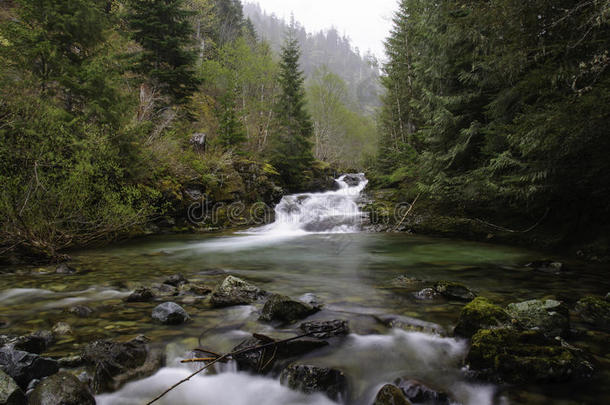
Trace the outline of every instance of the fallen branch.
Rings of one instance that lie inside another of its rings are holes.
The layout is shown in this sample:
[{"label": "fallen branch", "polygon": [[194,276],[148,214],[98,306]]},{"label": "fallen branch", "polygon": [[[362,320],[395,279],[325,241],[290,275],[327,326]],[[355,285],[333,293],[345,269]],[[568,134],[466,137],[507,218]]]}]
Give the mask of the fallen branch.
[{"label": "fallen branch", "polygon": [[421,195],[421,193],[416,196],[415,200],[411,203],[409,208],[399,223],[394,229],[395,230],[397,230],[403,223],[412,210],[415,204]]},{"label": "fallen branch", "polygon": [[[222,355],[217,356],[211,359],[205,358],[200,358],[188,359],[181,361],[182,363],[203,362],[209,361],[209,363],[199,369],[170,387],[164,391],[159,395],[145,405],[150,405],[156,402],[174,389],[181,385],[210,367],[211,366],[217,363],[229,360],[229,359],[242,354],[254,351],[258,351],[272,346],[276,348],[279,345],[283,344],[319,333],[320,333],[319,329],[318,331],[308,333],[285,339],[277,341],[273,341],[268,343],[243,349]],[[215,353],[202,349],[196,349],[196,351],[212,354],[216,354]],[[260,338],[271,339],[263,335],[254,334],[253,336],[260,339]],[[339,327],[335,327],[324,331],[329,333],[341,328]]]},{"label": "fallen branch", "polygon": [[496,225],[493,224],[482,220],[480,219],[476,219],[474,220],[492,228],[502,231],[512,233],[527,233],[531,231],[537,227],[545,220],[551,210],[548,207],[545,213],[535,224],[528,228],[524,230],[514,230]]}]

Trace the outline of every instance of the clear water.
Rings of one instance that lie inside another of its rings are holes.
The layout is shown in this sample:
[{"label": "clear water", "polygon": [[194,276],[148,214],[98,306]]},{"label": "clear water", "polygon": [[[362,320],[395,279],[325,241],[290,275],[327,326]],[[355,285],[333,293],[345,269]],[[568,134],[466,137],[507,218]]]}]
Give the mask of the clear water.
[{"label": "clear water", "polygon": [[[71,324],[75,333],[54,345],[46,355],[61,356],[77,353],[91,339],[101,338],[126,339],[145,333],[156,344],[166,345],[169,361],[167,366],[152,377],[128,384],[119,392],[97,396],[100,404],[142,404],[187,375],[193,366],[180,365],[179,360],[190,356],[189,349],[200,346],[225,353],[254,331],[280,338],[298,334],[295,326],[277,329],[257,321],[261,304],[213,310],[204,299],[176,298],[194,320],[182,326],[160,326],[153,323],[150,314],[156,303],[123,303],[122,298],[138,285],[160,282],[167,276],[180,272],[190,280],[214,287],[229,273],[244,278],[266,290],[296,297],[314,294],[325,308],[309,319],[348,319],[352,332],[341,345],[309,354],[303,361],[308,364],[340,367],[348,377],[351,389],[344,403],[370,405],[378,387],[399,377],[415,378],[446,391],[463,404],[557,404],[608,403],[610,392],[610,356],[607,349],[608,335],[595,332],[584,332],[571,342],[586,348],[594,354],[600,371],[594,380],[584,385],[564,384],[559,386],[501,387],[466,380],[461,366],[468,342],[432,334],[388,329],[376,320],[376,316],[391,314],[415,318],[438,325],[439,329],[450,330],[455,323],[463,304],[441,300],[421,301],[413,293],[437,280],[459,281],[499,304],[554,295],[574,301],[584,294],[605,294],[610,289],[603,267],[565,260],[567,271],[560,274],[550,274],[526,268],[523,264],[546,255],[517,248],[401,234],[345,233],[284,232],[285,228],[268,228],[265,232],[230,233],[211,235],[167,236],[72,254],[78,274],[67,276],[50,273],[48,268],[3,268],[0,277],[0,319],[9,323],[0,333],[22,333],[51,328],[58,320]],[[282,387],[276,379],[239,373],[229,366],[193,379],[165,397],[160,404],[246,405],[333,404],[322,395],[304,395]],[[62,309],[80,302],[96,310],[90,318],[77,318],[67,314]],[[399,275],[420,279],[425,283],[409,287],[394,282]],[[574,319],[574,327],[586,330]]]}]

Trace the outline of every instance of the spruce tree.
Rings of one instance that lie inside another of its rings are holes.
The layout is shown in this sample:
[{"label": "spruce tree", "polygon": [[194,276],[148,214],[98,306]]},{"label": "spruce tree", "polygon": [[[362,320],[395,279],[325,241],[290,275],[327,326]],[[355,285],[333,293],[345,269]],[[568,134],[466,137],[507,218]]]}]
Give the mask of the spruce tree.
[{"label": "spruce tree", "polygon": [[282,50],[280,66],[279,83],[282,90],[276,105],[277,115],[277,131],[272,140],[271,161],[272,165],[281,173],[284,184],[289,190],[297,190],[302,187],[307,178],[307,172],[314,160],[312,149],[313,124],[305,105],[306,101],[304,85],[304,75],[299,66],[300,50],[296,37],[293,24]]},{"label": "spruce tree", "polygon": [[129,0],[130,8],[128,20],[132,33],[133,39],[141,45],[143,49],[138,55],[134,70],[146,76],[167,95],[171,96],[176,103],[183,103],[193,94],[200,82],[194,71],[194,64],[196,60],[196,53],[189,46],[193,38],[193,30],[188,19],[192,13],[183,7],[184,0]]},{"label": "spruce tree", "polygon": [[220,97],[219,104],[216,113],[219,124],[218,134],[220,143],[223,147],[228,149],[232,148],[234,149],[239,147],[246,139],[244,127],[237,114],[235,101],[236,95],[233,85],[225,94]]}]

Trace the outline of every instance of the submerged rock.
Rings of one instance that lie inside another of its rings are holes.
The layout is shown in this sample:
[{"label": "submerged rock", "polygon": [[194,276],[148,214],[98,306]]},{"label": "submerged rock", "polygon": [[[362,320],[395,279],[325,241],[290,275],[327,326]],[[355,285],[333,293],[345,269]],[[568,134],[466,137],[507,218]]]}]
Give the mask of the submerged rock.
[{"label": "submerged rock", "polygon": [[439,294],[435,289],[431,288],[425,288],[415,293],[415,298],[422,300],[430,300],[435,298],[439,296]]},{"label": "submerged rock", "polygon": [[263,345],[267,345],[266,347],[258,349],[245,351],[246,352],[233,356],[240,370],[263,374],[270,372],[278,363],[282,363],[288,360],[308,353],[320,348],[327,346],[329,343],[323,340],[303,338],[287,342],[283,342],[272,345],[276,340],[263,335],[256,334],[251,338],[246,339],[233,349],[232,352],[244,350],[251,348],[256,348]]},{"label": "submerged rock", "polygon": [[455,282],[443,281],[439,281],[434,285],[434,289],[440,294],[445,297],[449,299],[465,301],[472,301],[476,296],[476,294],[463,284]]},{"label": "submerged rock", "polygon": [[310,394],[318,392],[326,394],[330,398],[334,400],[338,400],[343,397],[347,391],[347,380],[344,374],[341,370],[329,368],[306,365],[295,364],[284,369],[280,375],[280,383],[292,389],[301,391],[307,394]]},{"label": "submerged rock", "polygon": [[265,294],[264,292],[257,287],[239,278],[233,276],[229,276],[213,291],[210,302],[215,307],[223,307],[239,305],[248,305],[253,303]]},{"label": "submerged rock", "polygon": [[526,264],[526,267],[532,268],[539,271],[554,273],[560,273],[564,267],[563,263],[555,261],[551,261],[545,260],[547,261],[536,261]]},{"label": "submerged rock", "polygon": [[170,285],[176,287],[178,287],[184,284],[188,284],[188,280],[181,274],[176,274],[168,277],[163,283],[164,284]]},{"label": "submerged rock", "polygon": [[13,379],[0,368],[0,405],[26,405],[26,400],[23,392],[21,389]]},{"label": "submerged rock", "polygon": [[606,331],[610,330],[610,302],[601,298],[592,296],[587,296],[577,302],[575,309],[578,315],[586,322],[598,328]]},{"label": "submerged rock", "polygon": [[564,346],[557,340],[547,338],[542,332],[533,330],[521,331],[512,328],[480,329],[472,338],[472,343],[466,361],[472,369],[480,372],[482,376],[510,383],[559,382],[590,377],[593,372],[593,366],[577,351]]},{"label": "submerged rock", "polygon": [[59,369],[57,362],[52,359],[39,356],[39,355],[18,350],[8,347],[0,348],[0,368],[4,370],[8,375],[12,377],[15,381],[22,389],[26,388],[31,380],[35,379],[39,379],[56,373]]},{"label": "submerged rock", "polygon": [[322,339],[345,335],[349,334],[349,330],[348,321],[344,320],[332,320],[330,321],[314,321],[301,323],[299,327],[305,335],[306,334],[311,337]]},{"label": "submerged rock", "polygon": [[190,318],[186,311],[179,305],[175,303],[171,302],[165,302],[155,307],[152,312],[152,318],[162,324],[167,325],[178,325],[187,322]]},{"label": "submerged rock", "polygon": [[93,372],[92,386],[96,393],[116,390],[125,383],[135,379],[148,377],[153,374],[164,365],[165,358],[162,350],[151,349],[148,345],[149,340],[143,336],[139,336],[125,343],[116,342],[111,340],[100,340],[87,345],[82,353],[82,357],[86,364],[92,368]]},{"label": "submerged rock", "polygon": [[96,402],[88,387],[72,374],[65,372],[61,372],[43,380],[42,382],[38,384],[29,397],[29,405],[95,405]]},{"label": "submerged rock", "polygon": [[402,379],[396,382],[408,400],[409,400],[415,403],[421,403],[439,405],[448,405],[452,402],[447,394],[432,388],[419,381],[411,379],[403,380]]},{"label": "submerged rock", "polygon": [[506,311],[499,306],[492,304],[488,299],[481,297],[477,297],[463,308],[460,314],[457,325],[454,330],[454,335],[462,337],[471,338],[479,329],[490,329],[503,326],[510,324],[511,318]]},{"label": "submerged rock", "polygon": [[509,304],[507,308],[507,313],[518,321],[520,325],[528,329],[532,329],[539,330],[549,337],[564,336],[569,332],[569,313],[567,307],[561,302],[554,300],[549,299],[545,300],[533,300],[517,303]]},{"label": "submerged rock", "polygon": [[410,332],[419,332],[436,334],[442,336],[446,335],[446,332],[443,327],[437,324],[410,317],[398,315],[381,315],[374,318],[388,328],[392,328],[401,329]]},{"label": "submerged rock", "polygon": [[55,337],[60,337],[70,335],[74,334],[73,333],[73,331],[70,325],[64,322],[57,322],[52,328],[52,332]]},{"label": "submerged rock", "polygon": [[152,301],[155,297],[154,292],[149,287],[140,286],[134,290],[131,294],[124,299],[127,302],[148,302]]},{"label": "submerged rock", "polygon": [[78,317],[85,318],[89,317],[94,311],[89,307],[81,305],[77,305],[72,307],[71,307],[66,310],[67,313],[74,315]]},{"label": "submerged rock", "polygon": [[68,275],[75,274],[76,272],[76,270],[67,264],[66,263],[62,263],[56,268],[55,273],[59,274]]},{"label": "submerged rock", "polygon": [[373,405],[411,405],[411,403],[400,388],[392,384],[385,384],[379,391],[375,398]]},{"label": "submerged rock", "polygon": [[319,307],[315,307],[302,301],[294,300],[287,296],[278,294],[274,294],[269,297],[264,306],[259,320],[268,321],[277,321],[290,323],[306,317],[320,310]]}]

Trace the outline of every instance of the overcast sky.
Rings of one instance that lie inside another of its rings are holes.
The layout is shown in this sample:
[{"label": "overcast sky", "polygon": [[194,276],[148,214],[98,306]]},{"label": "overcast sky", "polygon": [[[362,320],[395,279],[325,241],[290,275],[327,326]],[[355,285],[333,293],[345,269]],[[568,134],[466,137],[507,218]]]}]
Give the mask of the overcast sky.
[{"label": "overcast sky", "polygon": [[314,32],[334,26],[341,34],[345,34],[352,39],[353,45],[359,47],[362,54],[369,49],[380,58],[384,57],[383,41],[387,36],[391,27],[391,18],[397,7],[398,0],[245,0],[249,3],[259,3],[262,9],[269,14],[273,13],[288,20],[292,11],[296,20],[302,23],[308,32]]}]

